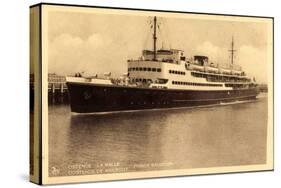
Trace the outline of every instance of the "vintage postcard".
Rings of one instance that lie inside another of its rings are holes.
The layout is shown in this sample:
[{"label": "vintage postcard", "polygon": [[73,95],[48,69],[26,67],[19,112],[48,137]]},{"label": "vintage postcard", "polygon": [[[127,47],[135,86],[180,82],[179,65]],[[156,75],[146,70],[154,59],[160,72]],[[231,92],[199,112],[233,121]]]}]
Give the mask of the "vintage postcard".
[{"label": "vintage postcard", "polygon": [[41,184],[51,184],[176,176],[253,171],[273,170],[273,18],[265,17],[208,14],[98,7],[71,5],[39,4],[31,7],[30,27],[31,39],[31,116],[31,181]]}]

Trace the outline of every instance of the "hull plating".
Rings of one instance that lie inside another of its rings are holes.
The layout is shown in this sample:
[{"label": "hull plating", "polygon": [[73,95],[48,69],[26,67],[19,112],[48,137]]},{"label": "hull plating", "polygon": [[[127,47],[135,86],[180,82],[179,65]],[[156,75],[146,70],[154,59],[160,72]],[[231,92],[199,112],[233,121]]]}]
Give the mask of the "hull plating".
[{"label": "hull plating", "polygon": [[229,102],[256,99],[258,92],[257,88],[253,88],[227,91],[209,91],[187,90],[154,89],[148,88],[141,88],[117,86],[96,85],[90,84],[67,83],[70,95],[71,111],[79,113],[105,112],[114,111],[123,111],[134,110],[151,109],[168,108],[183,107],[205,105],[218,104],[222,102]]}]

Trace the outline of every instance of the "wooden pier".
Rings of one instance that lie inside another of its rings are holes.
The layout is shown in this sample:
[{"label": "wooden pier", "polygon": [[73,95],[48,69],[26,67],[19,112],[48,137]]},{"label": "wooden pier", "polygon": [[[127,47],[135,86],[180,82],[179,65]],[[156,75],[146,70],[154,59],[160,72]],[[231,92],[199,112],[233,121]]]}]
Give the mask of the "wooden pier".
[{"label": "wooden pier", "polygon": [[65,82],[49,82],[48,85],[48,92],[53,94],[57,93],[61,93],[62,94],[67,92],[68,90]]},{"label": "wooden pier", "polygon": [[60,94],[58,93],[62,94],[67,93],[68,90],[66,84],[66,80],[65,76],[58,75],[54,73],[49,73],[48,76],[48,92],[52,94]]}]

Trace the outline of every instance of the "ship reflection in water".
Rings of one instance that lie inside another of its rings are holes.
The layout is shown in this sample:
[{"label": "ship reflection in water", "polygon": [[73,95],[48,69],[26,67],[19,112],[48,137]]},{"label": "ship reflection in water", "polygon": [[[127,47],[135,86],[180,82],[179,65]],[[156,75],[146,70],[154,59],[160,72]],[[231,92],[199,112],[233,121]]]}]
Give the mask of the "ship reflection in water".
[{"label": "ship reflection in water", "polygon": [[[266,159],[267,109],[267,99],[266,94],[262,94],[256,101],[245,102],[229,105],[224,105],[200,108],[201,107],[172,110],[150,111],[143,111],[127,113],[120,113],[97,115],[71,115],[70,108],[68,104],[49,104],[49,156],[50,176],[54,176],[51,169],[54,168],[59,170],[55,176],[92,174],[99,173],[93,169],[102,169],[101,165],[108,164],[119,167],[115,172],[132,171],[160,170],[167,169],[180,169],[225,166],[260,164],[265,163]],[[71,169],[79,170],[77,174],[73,174]]]}]

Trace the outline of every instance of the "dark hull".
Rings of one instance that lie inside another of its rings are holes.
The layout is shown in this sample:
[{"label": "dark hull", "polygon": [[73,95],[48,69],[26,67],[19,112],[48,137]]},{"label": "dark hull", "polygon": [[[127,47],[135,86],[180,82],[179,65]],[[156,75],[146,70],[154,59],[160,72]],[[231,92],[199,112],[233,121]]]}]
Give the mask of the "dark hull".
[{"label": "dark hull", "polygon": [[167,108],[182,107],[217,104],[224,102],[228,102],[248,100],[256,99],[258,92],[257,88],[253,88],[227,91],[206,91],[182,90],[160,89],[142,88],[119,86],[114,86],[98,85],[78,83],[67,83],[69,91],[71,107],[71,112],[84,113],[100,112],[121,111]]}]

